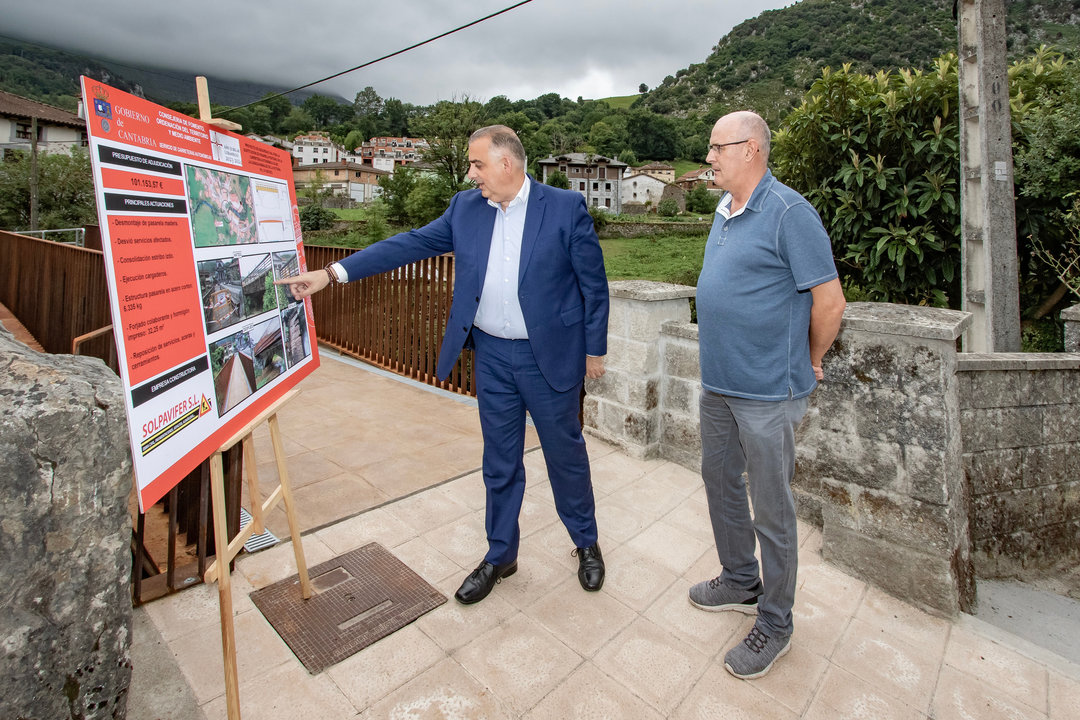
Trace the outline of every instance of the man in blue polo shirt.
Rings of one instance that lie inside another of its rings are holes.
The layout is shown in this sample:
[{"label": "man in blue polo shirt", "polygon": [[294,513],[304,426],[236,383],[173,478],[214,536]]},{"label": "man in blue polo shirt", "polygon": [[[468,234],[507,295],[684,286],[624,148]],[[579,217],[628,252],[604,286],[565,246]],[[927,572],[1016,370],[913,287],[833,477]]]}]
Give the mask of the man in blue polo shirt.
[{"label": "man in blue polo shirt", "polygon": [[[833,260],[830,240],[815,209],[799,194],[776,180],[767,167],[771,132],[762,118],[745,110],[721,117],[712,130],[708,155],[717,183],[726,190],[714,219],[697,288],[697,306],[702,384],[700,407],[703,476],[718,555],[723,568],[720,576],[694,585],[689,592],[691,604],[709,611],[733,610],[758,616],[749,634],[725,654],[725,668],[738,678],[762,677],[790,647],[798,547],[795,510],[791,487],[795,464],[794,435],[807,407],[807,398],[823,377],[822,358],[836,337],[846,303]],[[761,545],[761,564],[755,557],[755,541]],[[747,482],[753,510],[747,500]]]}]

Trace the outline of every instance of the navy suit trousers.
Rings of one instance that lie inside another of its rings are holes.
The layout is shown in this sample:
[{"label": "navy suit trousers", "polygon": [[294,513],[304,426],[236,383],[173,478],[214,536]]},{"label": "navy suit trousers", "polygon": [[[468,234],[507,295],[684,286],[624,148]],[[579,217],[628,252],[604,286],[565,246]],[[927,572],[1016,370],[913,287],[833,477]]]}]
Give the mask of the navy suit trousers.
[{"label": "navy suit trousers", "polygon": [[509,563],[517,558],[520,535],[518,519],[525,489],[524,445],[526,410],[531,416],[540,440],[557,511],[576,547],[587,547],[598,541],[594,499],[588,458],[579,418],[582,381],[565,392],[554,391],[539,370],[529,341],[500,339],[473,328],[472,337],[475,351],[474,368],[483,441],[483,477],[486,489],[486,529],[489,547],[485,560],[496,565]]}]

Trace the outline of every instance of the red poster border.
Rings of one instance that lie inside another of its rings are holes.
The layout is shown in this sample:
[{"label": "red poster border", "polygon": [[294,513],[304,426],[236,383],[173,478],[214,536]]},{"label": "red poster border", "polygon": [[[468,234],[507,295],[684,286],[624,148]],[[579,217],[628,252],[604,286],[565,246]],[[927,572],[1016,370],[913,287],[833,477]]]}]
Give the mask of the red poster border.
[{"label": "red poster border", "polygon": [[[306,265],[296,208],[296,194],[291,171],[291,161],[284,152],[187,116],[84,76],[81,80],[88,136],[97,141],[130,145],[185,163],[195,162],[201,165],[215,166],[233,173],[252,173],[287,183],[293,212],[298,263],[301,271]],[[305,300],[305,316],[311,353],[307,360],[267,387],[257,389],[258,396],[237,411],[215,430],[150,480],[139,486],[138,463],[133,463],[140,510],[145,512],[233,436],[284,396],[320,365],[310,298]],[[206,156],[214,133],[231,137],[252,154],[258,154],[264,168],[241,167]],[[114,102],[122,99],[125,116],[145,132],[134,131],[121,138],[105,136],[97,129],[108,126],[95,116],[95,99]],[[176,121],[171,139],[145,130],[149,123],[140,122],[139,113],[149,114],[160,110]],[[122,286],[111,268],[106,268],[115,335],[123,331],[118,310]],[[111,241],[108,231],[108,213],[102,202],[104,191],[96,171],[94,175],[99,220],[105,242]],[[136,442],[138,428],[133,427],[130,411],[131,384],[126,372],[120,374],[125,382],[124,392],[133,457],[139,452]],[[176,152],[163,149],[157,142],[163,137]],[[120,361],[126,370],[129,358],[121,356]],[[269,168],[276,158],[278,168]]]}]

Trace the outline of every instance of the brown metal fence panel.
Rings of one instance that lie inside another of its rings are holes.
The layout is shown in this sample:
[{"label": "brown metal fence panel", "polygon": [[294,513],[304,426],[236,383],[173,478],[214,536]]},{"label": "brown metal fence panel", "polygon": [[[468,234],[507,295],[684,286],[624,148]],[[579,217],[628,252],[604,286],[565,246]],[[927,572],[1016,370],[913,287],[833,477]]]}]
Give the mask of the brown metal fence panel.
[{"label": "brown metal fence panel", "polygon": [[[446,381],[440,383],[435,376],[437,357],[449,312],[453,290],[454,256],[443,254],[380,275],[328,289],[312,298],[318,339],[344,353],[386,369],[453,392],[475,396],[471,352],[465,350]],[[116,351],[111,332],[98,332],[111,323],[103,252],[0,231],[0,299],[49,353],[80,353],[99,357],[116,370]],[[320,267],[351,254],[350,249],[305,245],[308,267]]]},{"label": "brown metal fence panel", "polygon": [[[72,353],[72,340],[110,325],[111,321],[103,252],[0,231],[0,303],[4,304],[49,353]],[[95,341],[81,352],[99,357],[115,368],[115,348],[109,339]]]},{"label": "brown metal fence panel", "polygon": [[[464,351],[446,381],[440,383],[435,376],[438,351],[443,336],[452,298],[454,263],[451,254],[427,259],[375,276],[328,289],[312,297],[316,332],[319,341],[361,360],[434,386],[464,394],[475,395],[471,351]],[[354,251],[347,249],[304,244],[308,268],[317,268],[342,259]]]}]

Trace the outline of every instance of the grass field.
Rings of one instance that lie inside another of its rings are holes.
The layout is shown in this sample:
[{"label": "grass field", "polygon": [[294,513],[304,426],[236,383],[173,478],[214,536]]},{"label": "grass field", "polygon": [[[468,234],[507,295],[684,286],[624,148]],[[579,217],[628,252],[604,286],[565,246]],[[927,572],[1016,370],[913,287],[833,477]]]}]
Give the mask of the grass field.
[{"label": "grass field", "polygon": [[609,280],[647,280],[695,286],[701,269],[706,240],[702,235],[683,235],[675,233],[665,233],[651,236],[631,238],[614,238],[601,240],[605,261],[605,267]]},{"label": "grass field", "polygon": [[352,221],[367,220],[367,209],[362,207],[359,208],[339,209],[331,209],[340,220]]},{"label": "grass field", "polygon": [[[686,173],[696,169],[708,167],[703,161],[699,162],[683,160],[677,160],[670,163],[674,166],[676,178],[680,177]],[[706,153],[707,155],[707,148],[702,148],[702,159]]]},{"label": "grass field", "polygon": [[611,97],[600,99],[599,102],[604,102],[614,109],[629,108],[635,100],[636,100],[641,96],[638,94],[631,94],[633,95]]}]

